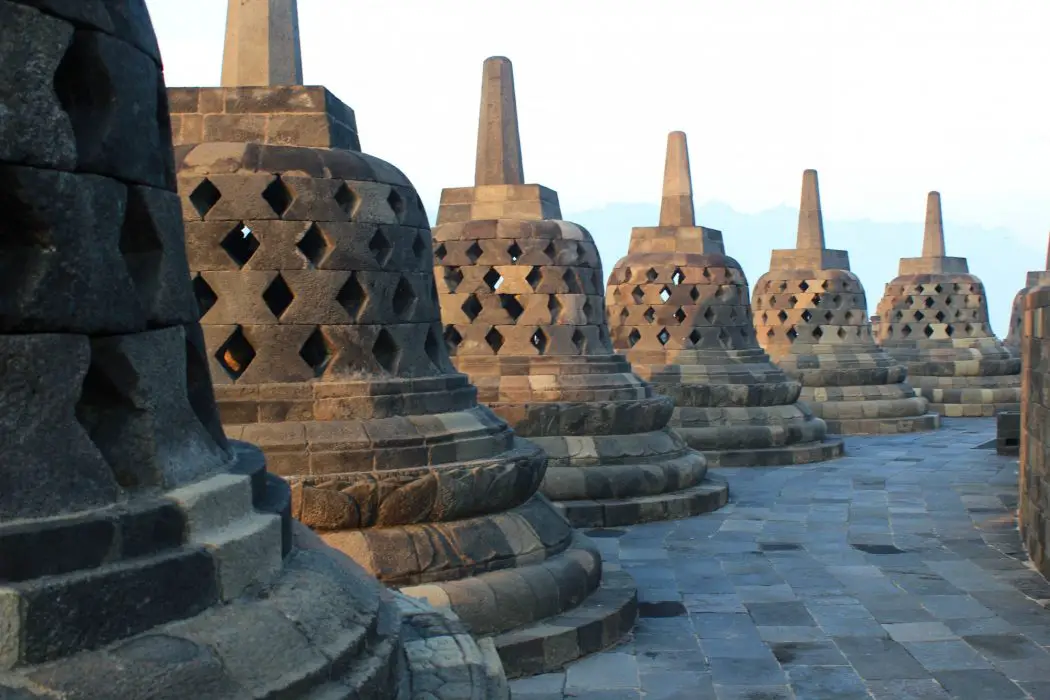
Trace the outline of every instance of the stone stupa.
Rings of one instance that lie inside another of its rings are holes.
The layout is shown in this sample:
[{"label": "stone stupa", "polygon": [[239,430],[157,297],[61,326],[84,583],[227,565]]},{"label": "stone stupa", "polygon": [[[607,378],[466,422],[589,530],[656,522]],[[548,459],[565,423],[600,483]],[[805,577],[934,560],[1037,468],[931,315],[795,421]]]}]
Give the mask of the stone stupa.
[{"label": "stone stupa", "polygon": [[706,460],[668,426],[674,403],[631,372],[630,363],[613,351],[605,318],[601,261],[591,235],[579,225],[562,221],[557,193],[538,184],[524,184],[511,62],[497,56],[484,62],[475,187],[443,189],[435,234],[434,261],[447,343],[457,368],[469,375],[479,389],[479,397],[520,434],[541,445],[548,453],[548,469],[541,491],[558,502],[575,526],[617,525],[694,515],[720,507],[728,499],[725,483],[708,477]]},{"label": "stone stupa", "polygon": [[0,261],[5,291],[0,297],[0,452],[4,465],[0,488],[0,697],[7,699],[148,700],[279,698],[402,700],[415,688],[431,687],[446,700],[506,697],[506,683],[454,618],[385,589],[351,560],[326,546],[289,516],[290,488],[268,472],[261,452],[249,444],[227,441],[219,422],[187,266],[160,57],[150,18],[141,0],[42,3],[0,0],[0,64],[10,69],[0,86],[0,232],[5,245]]},{"label": "stone stupa", "polygon": [[[477,390],[452,366],[444,342],[433,273],[431,234],[423,205],[408,179],[395,166],[360,152],[352,111],[323,88],[303,86],[297,73],[291,85],[172,89],[172,102],[189,107],[181,119],[204,121],[203,143],[179,145],[178,176],[186,222],[189,254],[220,413],[228,435],[259,443],[274,469],[292,484],[292,514],[388,585],[454,611],[476,635],[492,636],[509,676],[545,672],[613,643],[632,626],[637,609],[634,582],[622,571],[603,572],[599,551],[537,492],[546,469],[540,448],[516,437],[507,423],[477,402]],[[259,132],[234,132],[230,105],[241,105],[267,126]],[[227,53],[226,59],[243,61],[262,48],[258,39]],[[286,121],[294,110],[312,118],[298,127]],[[297,32],[273,28],[268,35],[292,39]],[[242,9],[239,18],[251,27],[259,20]],[[210,105],[227,105],[224,114],[206,113]],[[223,75],[247,76],[227,66]]]},{"label": "stone stupa", "polygon": [[950,417],[991,416],[1000,411],[1018,411],[1020,401],[1020,359],[1005,348],[992,332],[984,289],[980,279],[969,273],[966,258],[946,256],[940,194],[932,191],[928,196],[922,254],[919,258],[901,258],[898,277],[888,283],[877,310],[880,320],[876,330],[876,339],[885,350],[907,367],[909,380],[930,403],[931,409]]},{"label": "stone stupa", "polygon": [[1044,270],[1028,271],[1025,286],[1017,292],[1012,302],[1009,329],[1003,344],[1014,357],[1021,357],[1025,298],[1030,290],[1037,286],[1050,285],[1050,243],[1048,249]]},{"label": "stone stupa", "polygon": [[906,382],[906,368],[875,344],[868,316],[865,291],[858,277],[850,271],[848,252],[826,248],[816,170],[804,172],[796,249],[772,250],[770,270],[753,285],[752,309],[758,340],[776,363],[803,386],[801,397],[828,425],[829,432],[836,434],[873,434],[909,432],[939,428],[940,416],[927,411],[927,402]]},{"label": "stone stupa", "polygon": [[606,293],[607,315],[614,347],[627,357],[636,373],[677,402],[671,424],[694,449],[703,451],[710,464],[722,466],[755,466],[813,462],[843,455],[843,441],[825,438],[826,424],[805,404],[798,401],[802,386],[774,365],[757,342],[750,308],[748,282],[738,262],[726,255],[721,232],[696,225],[686,134],[673,131],[668,138],[659,226],[633,228],[628,255],[617,263],[609,278]]}]

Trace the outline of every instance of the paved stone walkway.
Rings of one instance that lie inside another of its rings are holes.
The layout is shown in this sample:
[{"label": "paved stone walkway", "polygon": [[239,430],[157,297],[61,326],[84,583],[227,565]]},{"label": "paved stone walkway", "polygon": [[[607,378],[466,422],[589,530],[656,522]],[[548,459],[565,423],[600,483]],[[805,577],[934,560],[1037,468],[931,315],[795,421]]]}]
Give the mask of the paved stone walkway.
[{"label": "paved stone walkway", "polygon": [[731,503],[717,513],[675,522],[589,532],[601,545],[608,565],[629,570],[638,581],[641,615],[633,638],[615,648],[572,665],[565,672],[512,682],[513,700],[861,700],[975,700],[1050,699],[1050,612],[1040,602],[1050,603],[1050,584],[1027,567],[1016,529],[1017,459],[996,456],[993,447],[978,447],[995,438],[992,419],[954,419],[932,434],[847,439],[848,457],[824,464],[777,468],[718,470],[730,480]]}]

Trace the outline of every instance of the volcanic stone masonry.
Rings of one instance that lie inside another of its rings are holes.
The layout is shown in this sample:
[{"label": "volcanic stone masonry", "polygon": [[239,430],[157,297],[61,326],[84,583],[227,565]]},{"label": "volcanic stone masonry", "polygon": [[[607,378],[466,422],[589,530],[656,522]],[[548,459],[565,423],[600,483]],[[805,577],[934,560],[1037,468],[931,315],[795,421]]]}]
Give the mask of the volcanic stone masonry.
[{"label": "volcanic stone masonry", "polygon": [[950,417],[991,416],[1000,411],[1017,411],[1020,399],[1020,359],[1008,351],[992,332],[984,289],[980,279],[969,273],[966,258],[946,257],[940,195],[936,191],[928,194],[922,257],[900,259],[899,276],[887,284],[878,308],[880,322],[876,328],[876,339],[883,348],[907,367],[909,380],[930,403],[931,409]]},{"label": "volcanic stone masonry", "polygon": [[260,697],[401,700],[425,686],[441,699],[507,697],[495,652],[484,654],[454,618],[389,591],[290,518],[290,488],[267,471],[260,451],[245,443],[227,441],[219,422],[187,267],[160,56],[146,7],[141,0],[0,2],[0,65],[9,67],[0,77],[0,272],[5,288],[0,298],[0,456],[0,697],[11,699],[115,700]]},{"label": "volcanic stone masonry", "polygon": [[1013,356],[1020,357],[1022,342],[1024,311],[1024,300],[1028,292],[1035,287],[1050,284],[1050,243],[1048,247],[1045,269],[1037,271],[1028,271],[1025,286],[1017,292],[1012,303],[1009,329],[1003,344]]},{"label": "volcanic stone masonry", "polygon": [[718,508],[727,501],[727,486],[707,476],[706,460],[668,426],[674,403],[631,372],[630,363],[613,351],[605,318],[601,262],[593,240],[584,228],[561,220],[557,192],[524,182],[511,62],[498,56],[484,62],[475,187],[444,189],[434,235],[434,260],[448,347],[459,370],[467,373],[478,387],[480,398],[521,435],[541,445],[548,453],[548,469],[540,491],[557,501],[575,526],[618,525],[692,515]]},{"label": "volcanic stone masonry", "polygon": [[1029,291],[1024,301],[1024,322],[1022,339],[1023,377],[1021,407],[1020,482],[1019,523],[1021,535],[1033,564],[1045,576],[1050,577],[1050,457],[1050,383],[1046,382],[1050,373],[1050,286],[1038,286]]},{"label": "volcanic stone masonry", "polygon": [[[184,144],[178,147],[178,178],[187,230],[189,256],[221,418],[229,435],[259,443],[274,470],[292,484],[292,514],[389,586],[453,610],[476,635],[492,636],[509,676],[544,672],[613,643],[632,626],[636,612],[636,589],[627,573],[603,572],[598,548],[570,525],[537,490],[546,469],[541,449],[516,437],[507,424],[477,402],[477,390],[453,368],[442,335],[427,216],[413,186],[397,168],[377,158],[343,148],[336,133],[325,147],[300,147],[257,142]],[[237,102],[248,90],[256,103],[280,111],[321,88],[283,87],[173,89],[171,102],[191,106]],[[336,114],[351,113],[348,107],[336,105]]]},{"label": "volcanic stone masonry", "polygon": [[843,455],[842,439],[825,440],[826,424],[805,404],[798,401],[802,386],[773,364],[757,342],[752,320],[747,279],[738,262],[725,254],[722,232],[696,226],[686,134],[675,132],[669,134],[659,226],[632,229],[629,254],[615,265],[606,288],[607,315],[614,347],[628,358],[635,372],[662,393],[674,398],[676,406],[670,423],[693,448],[703,451],[709,464],[723,466],[754,466],[814,462]]},{"label": "volcanic stone masonry", "polygon": [[758,341],[780,367],[802,384],[801,398],[825,421],[831,434],[866,434],[899,433],[939,428],[940,416],[927,412],[927,400],[918,396],[905,380],[905,368],[874,343],[865,294],[859,278],[850,271],[847,251],[826,249],[817,174],[813,169],[804,172],[796,249],[772,250],[770,270],[757,280],[751,301]]}]

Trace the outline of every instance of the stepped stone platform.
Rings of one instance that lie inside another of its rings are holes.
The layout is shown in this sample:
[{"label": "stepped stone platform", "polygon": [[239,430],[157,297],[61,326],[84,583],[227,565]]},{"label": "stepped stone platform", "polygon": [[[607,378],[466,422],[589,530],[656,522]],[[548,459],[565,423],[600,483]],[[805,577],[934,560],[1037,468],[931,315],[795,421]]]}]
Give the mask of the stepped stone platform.
[{"label": "stepped stone platform", "polygon": [[871,434],[922,431],[939,428],[940,416],[928,411],[928,400],[918,395],[906,380],[905,366],[875,344],[868,316],[865,291],[858,277],[850,271],[847,251],[826,249],[816,170],[807,170],[804,174],[796,249],[773,250],[770,270],[755,283],[752,299],[753,318],[759,343],[779,367],[802,384],[801,397],[826,424],[832,434]]},{"label": "stepped stone platform", "polygon": [[562,219],[557,193],[543,186],[524,183],[511,62],[498,56],[485,61],[475,187],[443,189],[434,236],[433,258],[445,329],[444,339],[457,368],[468,375],[479,389],[479,398],[518,433],[546,450],[548,469],[540,488],[576,526],[616,525],[696,515],[719,508],[727,499],[727,485],[708,475],[706,459],[669,426],[674,403],[632,372],[629,361],[614,352],[605,318],[604,281],[598,251],[588,231]]},{"label": "stepped stone platform", "polygon": [[1025,305],[1024,301],[1029,291],[1038,286],[1044,286],[1050,284],[1050,244],[1048,244],[1047,258],[1044,270],[1028,271],[1025,286],[1019,290],[1012,301],[1010,323],[1007,336],[1003,341],[1003,346],[1014,356],[1019,358],[1021,354]]},{"label": "stepped stone platform", "polygon": [[[291,483],[291,513],[385,584],[454,612],[475,636],[491,638],[510,676],[533,668],[532,652],[502,641],[509,632],[531,633],[541,640],[561,635],[550,628],[550,618],[575,619],[575,630],[600,623],[599,640],[548,656],[561,663],[613,642],[633,624],[636,598],[629,582],[604,583],[601,562],[593,543],[578,533],[538,490],[547,466],[542,449],[517,437],[507,423],[477,401],[477,389],[452,366],[444,343],[433,274],[431,234],[422,202],[408,179],[394,166],[361,152],[342,149],[334,138],[325,149],[251,141],[179,144],[178,178],[187,230],[188,252],[220,415],[228,435],[260,444],[275,472]],[[274,86],[267,101],[277,113],[286,100],[298,105],[297,92]],[[612,599],[602,592],[605,585],[620,592]]]},{"label": "stepped stone platform", "polygon": [[883,348],[907,367],[909,380],[930,403],[931,409],[947,416],[965,417],[990,416],[1001,411],[1017,411],[1020,403],[1020,360],[995,337],[991,329],[985,293],[980,279],[969,273],[966,258],[946,257],[940,195],[936,191],[928,194],[922,257],[902,258],[898,276],[888,284],[878,307],[880,322],[876,328],[876,339]]},{"label": "stepped stone platform", "polygon": [[506,682],[491,640],[477,645],[454,617],[419,603],[410,609],[348,558],[327,547],[290,517],[292,495],[286,482],[269,473],[258,448],[226,438],[219,422],[187,266],[160,57],[148,13],[141,2],[72,3],[0,0],[0,65],[22,67],[0,81],[0,224],[5,246],[0,264],[5,290],[0,299],[0,451],[4,465],[0,491],[0,697],[13,699],[126,700],[289,698],[376,700],[477,700],[507,697]]},{"label": "stepped stone platform", "polygon": [[713,466],[749,466],[805,463],[840,457],[843,453],[842,439],[826,439],[827,425],[799,400],[802,386],[773,364],[756,339],[749,299],[748,280],[737,261],[726,255],[721,231],[696,226],[686,136],[681,131],[669,134],[659,227],[633,228],[628,255],[614,266],[606,290],[607,316],[614,347],[630,361],[634,372],[676,401],[670,425]]}]

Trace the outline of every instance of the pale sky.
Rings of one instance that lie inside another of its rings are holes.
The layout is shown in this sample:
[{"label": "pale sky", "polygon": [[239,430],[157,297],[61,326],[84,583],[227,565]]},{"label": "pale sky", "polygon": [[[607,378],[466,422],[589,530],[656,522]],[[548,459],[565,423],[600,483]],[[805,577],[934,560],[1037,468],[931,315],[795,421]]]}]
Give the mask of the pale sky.
[{"label": "pale sky", "polygon": [[[718,201],[746,214],[784,205],[797,207],[802,169],[818,168],[826,218],[918,223],[915,250],[894,254],[917,255],[926,191],[937,188],[944,195],[945,222],[1004,229],[1039,252],[1045,249],[1050,220],[1050,134],[1044,72],[1050,64],[1050,2],[1043,0],[546,0],[299,0],[305,83],[324,85],[356,110],[363,150],[392,162],[408,175],[432,210],[442,187],[472,185],[482,60],[494,54],[513,60],[526,179],[558,190],[564,213],[579,212],[618,202],[659,202],[666,132],[679,129],[688,133],[697,202]],[[222,0],[148,0],[164,58],[168,85],[216,85],[220,75],[226,2]],[[1026,260],[1018,265],[1020,288],[1024,270],[1042,268],[1042,260]],[[871,280],[868,292],[874,306],[885,280]],[[829,246],[849,249],[828,227]],[[793,231],[784,231],[783,247],[793,246]],[[624,237],[631,226],[656,222],[625,222]]]}]

